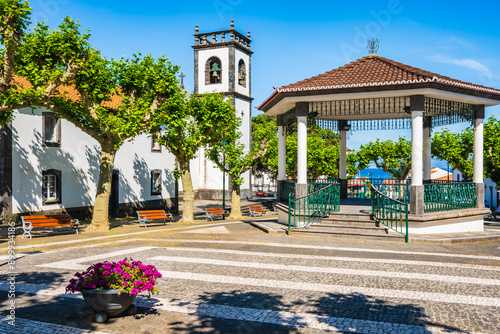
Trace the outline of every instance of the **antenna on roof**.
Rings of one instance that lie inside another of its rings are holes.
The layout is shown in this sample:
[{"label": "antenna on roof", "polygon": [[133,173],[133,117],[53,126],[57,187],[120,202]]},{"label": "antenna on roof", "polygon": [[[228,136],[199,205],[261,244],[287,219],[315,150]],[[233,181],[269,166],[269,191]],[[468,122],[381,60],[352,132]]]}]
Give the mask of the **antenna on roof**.
[{"label": "antenna on roof", "polygon": [[371,40],[369,39],[367,40],[368,44],[367,48],[369,52],[369,54],[373,54],[377,53],[377,52],[379,48],[379,39],[372,38]]}]

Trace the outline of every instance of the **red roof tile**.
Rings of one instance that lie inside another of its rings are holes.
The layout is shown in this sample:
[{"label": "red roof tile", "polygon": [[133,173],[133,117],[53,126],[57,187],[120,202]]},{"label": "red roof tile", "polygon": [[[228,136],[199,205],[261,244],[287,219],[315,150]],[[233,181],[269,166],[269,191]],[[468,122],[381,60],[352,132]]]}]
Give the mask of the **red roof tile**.
[{"label": "red roof tile", "polygon": [[[110,100],[101,102],[102,106],[112,109],[118,109],[123,101],[123,97],[119,93],[120,89],[118,88],[116,93],[112,95]],[[62,86],[57,89],[59,93],[67,94],[66,97],[74,101],[79,101],[81,98],[79,93],[74,87],[70,86]],[[27,88],[31,87],[31,83],[23,77],[15,76],[13,78],[13,83],[18,85],[22,88]]]}]

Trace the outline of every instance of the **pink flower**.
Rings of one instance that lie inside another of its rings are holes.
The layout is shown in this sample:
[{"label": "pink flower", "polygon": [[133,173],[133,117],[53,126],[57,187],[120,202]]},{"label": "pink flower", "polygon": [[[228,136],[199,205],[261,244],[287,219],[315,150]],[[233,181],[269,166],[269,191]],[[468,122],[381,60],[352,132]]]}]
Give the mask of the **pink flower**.
[{"label": "pink flower", "polygon": [[104,270],[103,273],[104,276],[106,276],[110,274],[111,273],[107,270]]},{"label": "pink flower", "polygon": [[126,280],[123,284],[123,287],[125,287],[129,284],[128,283]]},{"label": "pink flower", "polygon": [[138,293],[137,289],[133,288],[132,288],[130,292],[131,295],[136,295]]},{"label": "pink flower", "polygon": [[130,277],[130,275],[126,273],[124,273],[123,276],[124,279],[129,279]]}]

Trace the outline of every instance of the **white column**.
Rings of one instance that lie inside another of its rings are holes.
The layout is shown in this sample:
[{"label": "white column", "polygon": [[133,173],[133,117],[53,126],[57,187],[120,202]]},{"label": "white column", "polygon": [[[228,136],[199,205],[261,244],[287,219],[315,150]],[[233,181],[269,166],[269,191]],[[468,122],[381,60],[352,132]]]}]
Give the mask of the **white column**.
[{"label": "white column", "polygon": [[307,116],[298,116],[297,119],[297,184],[307,184]]},{"label": "white column", "polygon": [[483,147],[483,142],[484,122],[484,118],[476,118],[474,125],[474,140],[473,163],[473,181],[476,183],[483,183],[483,154],[484,156]]},{"label": "white column", "polygon": [[423,172],[424,174],[423,179],[426,180],[430,180],[431,178],[431,129],[429,126],[425,127],[424,126],[423,135]]},{"label": "white column", "polygon": [[422,165],[423,159],[422,160],[423,150],[423,111],[413,111],[412,114],[412,180],[411,185],[423,185],[422,173],[423,171]]},{"label": "white column", "polygon": [[339,178],[342,179],[347,179],[347,173],[346,168],[347,170],[346,152],[347,146],[346,142],[347,140],[347,135],[346,137],[347,132],[341,130],[339,134],[340,134],[340,140],[339,161]]},{"label": "white column", "polygon": [[278,176],[277,180],[285,180],[286,178],[286,134],[285,127],[283,126],[278,126]]}]

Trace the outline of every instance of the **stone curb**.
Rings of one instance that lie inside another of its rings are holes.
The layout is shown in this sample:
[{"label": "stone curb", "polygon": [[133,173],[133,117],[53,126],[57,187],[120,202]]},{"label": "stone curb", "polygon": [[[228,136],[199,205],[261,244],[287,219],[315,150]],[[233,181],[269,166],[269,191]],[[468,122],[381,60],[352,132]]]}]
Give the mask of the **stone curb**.
[{"label": "stone curb", "polygon": [[258,222],[253,221],[249,223],[251,224],[251,225],[269,234],[277,234],[278,232],[278,231],[271,228],[265,225]]},{"label": "stone curb", "polygon": [[412,243],[419,243],[442,244],[451,244],[466,243],[486,241],[491,241],[500,240],[500,235],[494,235],[492,236],[467,237],[459,238],[451,238],[435,239],[412,237],[410,235],[409,242]]}]

